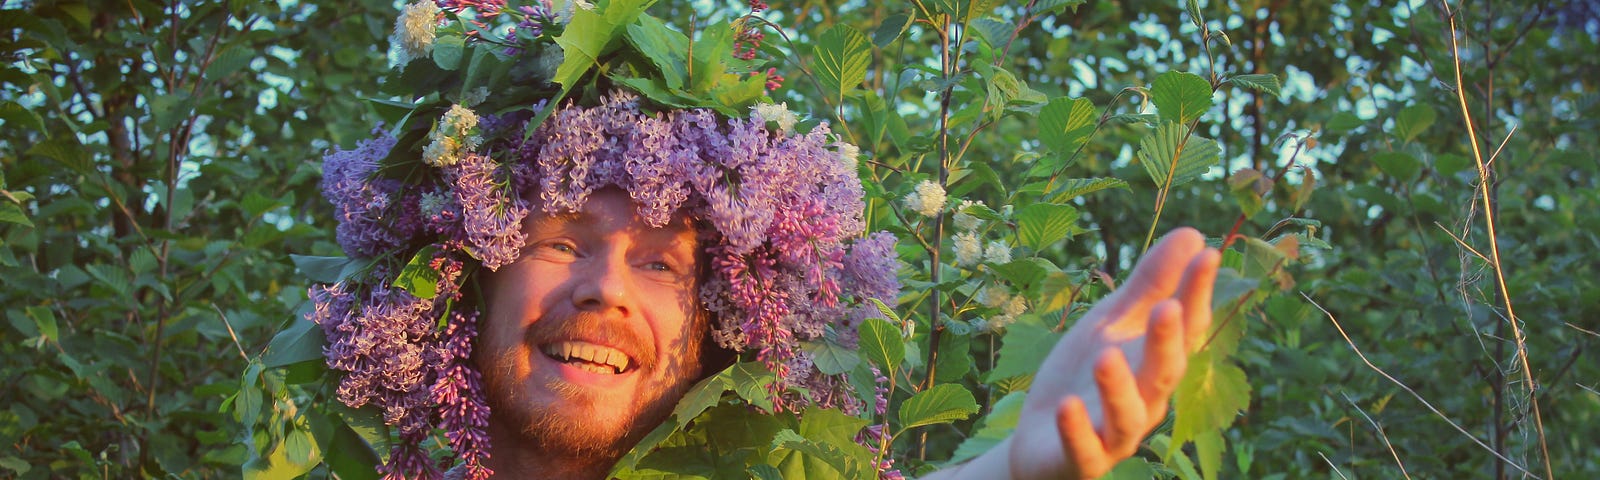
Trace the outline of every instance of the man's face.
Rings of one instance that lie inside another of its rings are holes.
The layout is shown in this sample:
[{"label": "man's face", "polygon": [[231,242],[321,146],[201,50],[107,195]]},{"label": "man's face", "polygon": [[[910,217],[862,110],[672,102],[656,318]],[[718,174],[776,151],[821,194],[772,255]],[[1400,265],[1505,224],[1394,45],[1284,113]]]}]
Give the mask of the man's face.
[{"label": "man's face", "polygon": [[664,228],[652,228],[635,215],[635,205],[624,192],[610,188],[593,193],[580,213],[568,216],[533,215],[522,227],[528,238],[519,260],[488,275],[482,284],[487,308],[486,321],[478,339],[477,360],[484,377],[495,427],[547,451],[615,459],[658,424],[699,374],[699,350],[708,326],[697,304],[697,236],[686,219],[677,218]]}]

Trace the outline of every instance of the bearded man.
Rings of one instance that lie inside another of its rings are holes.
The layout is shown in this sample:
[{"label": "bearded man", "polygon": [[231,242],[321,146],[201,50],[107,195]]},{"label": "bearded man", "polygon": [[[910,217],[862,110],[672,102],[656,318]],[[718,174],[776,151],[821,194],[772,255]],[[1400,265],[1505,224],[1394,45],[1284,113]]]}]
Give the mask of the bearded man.
[{"label": "bearded man", "polygon": [[[643,12],[646,0],[615,0],[553,14],[550,2],[513,10],[498,2],[419,2],[407,7],[395,30],[402,73],[391,80],[417,101],[401,123],[354,148],[325,155],[322,189],[338,217],[337,242],[358,267],[309,292],[316,309],[305,317],[322,328],[327,368],[337,376],[337,398],[351,408],[376,407],[396,438],[380,471],[390,478],[434,477],[440,464],[428,450],[448,448],[458,462],[447,474],[459,478],[601,478],[669,414],[692,385],[743,357],[771,375],[770,408],[798,413],[809,407],[858,412],[864,407],[842,374],[821,371],[799,346],[851,336],[876,312],[873,301],[895,306],[899,293],[893,235],[868,232],[856,148],[831,133],[825,122],[802,130],[788,109],[760,101],[768,74],[724,75],[674,90],[652,85],[677,71],[660,65],[688,61],[717,73],[733,67],[682,52],[688,41]],[[1030,388],[1015,434],[984,454],[934,478],[1093,478],[1134,453],[1142,437],[1162,421],[1173,389],[1210,325],[1212,284],[1220,257],[1193,229],[1179,229],[1151,248],[1124,286],[1090,309],[1050,352]],[[913,209],[937,220],[946,206],[941,192]],[[563,35],[567,24],[609,32]],[[545,68],[556,49],[566,54],[558,68]],[[434,31],[442,18],[460,20],[448,30]],[[454,45],[446,54],[431,50],[435,43]]]}]

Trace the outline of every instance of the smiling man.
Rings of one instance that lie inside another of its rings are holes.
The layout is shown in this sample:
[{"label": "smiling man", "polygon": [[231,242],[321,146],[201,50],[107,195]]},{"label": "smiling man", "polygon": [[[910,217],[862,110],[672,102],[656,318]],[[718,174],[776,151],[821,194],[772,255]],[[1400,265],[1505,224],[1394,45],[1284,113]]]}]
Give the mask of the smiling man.
[{"label": "smiling man", "polygon": [[660,421],[700,374],[701,345],[708,331],[707,316],[698,306],[697,235],[685,217],[677,216],[666,227],[654,228],[637,219],[635,206],[625,193],[613,187],[596,191],[577,214],[538,216],[524,223],[527,242],[520,259],[483,279],[488,322],[479,334],[478,356],[493,417],[488,431],[499,454],[491,456],[491,468],[507,478],[593,478],[603,475],[641,436]]}]

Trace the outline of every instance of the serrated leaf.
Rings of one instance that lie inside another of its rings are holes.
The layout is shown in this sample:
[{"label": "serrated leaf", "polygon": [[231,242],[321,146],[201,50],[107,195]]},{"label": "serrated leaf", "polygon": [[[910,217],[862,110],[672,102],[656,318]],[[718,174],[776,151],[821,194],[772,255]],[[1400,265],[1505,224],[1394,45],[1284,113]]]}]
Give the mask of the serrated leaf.
[{"label": "serrated leaf", "polygon": [[234,46],[230,46],[223,49],[214,56],[204,73],[205,79],[216,80],[225,77],[247,66],[255,58],[256,50]]},{"label": "serrated leaf", "polygon": [[674,408],[673,415],[652,430],[614,465],[610,475],[614,476],[619,472],[633,469],[646,456],[656,449],[661,443],[686,426],[694,418],[716,403],[729,388],[728,374],[736,365],[717,374],[700,381],[689,390]]},{"label": "serrated leaf", "polygon": [[884,369],[885,373],[893,372],[899,367],[905,356],[905,344],[898,326],[881,319],[868,319],[859,326],[859,337],[858,348],[862,357],[868,361]]},{"label": "serrated leaf", "polygon": [[377,471],[372,467],[382,462],[377,454],[368,443],[346,423],[339,420],[334,427],[333,436],[327,448],[324,460],[331,471],[341,479],[358,480],[375,480],[379,478]]},{"label": "serrated leaf", "polygon": [[563,59],[551,81],[569,89],[573,87],[573,83],[597,63],[597,59],[609,50],[614,40],[620,35],[619,29],[623,26],[634,22],[642,12],[652,4],[655,0],[614,0],[594,9],[574,8],[572,16],[563,33],[554,40],[562,49]]},{"label": "serrated leaf", "polygon": [[681,89],[688,76],[687,67],[687,54],[689,47],[689,40],[687,36],[668,27],[663,22],[649,15],[640,17],[638,22],[627,26],[627,39],[643,54],[649,59],[662,74],[662,78],[669,89]]},{"label": "serrated leaf", "polygon": [[80,175],[92,175],[96,173],[91,165],[91,156],[78,141],[76,137],[71,135],[60,135],[48,140],[35,144],[27,150],[26,154],[42,156],[57,161],[70,170]]},{"label": "serrated leaf", "polygon": [[1035,11],[1041,14],[1048,13],[1052,13],[1065,8],[1072,7],[1075,9],[1086,2],[1086,0],[1039,0],[1035,6]]},{"label": "serrated leaf", "polygon": [[999,277],[1010,283],[1019,287],[1026,288],[1045,278],[1053,272],[1059,272],[1059,268],[1044,258],[1034,257],[1028,257],[1013,260],[1005,264],[991,265]]},{"label": "serrated leaf", "polygon": [[1016,322],[1007,327],[1002,341],[998,360],[994,368],[987,373],[986,383],[993,383],[1009,378],[1037,372],[1041,364],[1063,334],[1051,331],[1041,324],[1028,322]]},{"label": "serrated leaf", "polygon": [[1222,464],[1222,455],[1225,445],[1220,430],[1212,430],[1202,433],[1192,440],[1196,448],[1196,454],[1202,475],[1205,480],[1216,480]]},{"label": "serrated leaf", "polygon": [[898,416],[901,430],[919,426],[948,423],[968,418],[978,411],[978,404],[970,391],[958,384],[948,383],[936,385],[911,397],[901,404]]},{"label": "serrated leaf", "polygon": [[1156,107],[1162,120],[1187,124],[1198,118],[1213,106],[1211,84],[1199,75],[1186,72],[1170,71],[1159,75],[1152,84],[1150,91],[1150,100]]},{"label": "serrated leaf", "polygon": [[914,18],[912,15],[905,13],[898,13],[889,16],[877,26],[873,34],[873,43],[876,47],[881,49],[886,47],[906,31],[913,22]]},{"label": "serrated leaf", "polygon": [[1195,439],[1209,431],[1219,431],[1233,424],[1239,412],[1248,407],[1251,389],[1242,370],[1229,360],[1216,358],[1210,349],[1192,354],[1188,363],[1189,369],[1175,390],[1174,399],[1175,420],[1170,449],[1181,448],[1182,444]]},{"label": "serrated leaf", "polygon": [[8,130],[18,131],[26,129],[46,134],[47,139],[49,132],[45,132],[43,119],[38,114],[15,102],[7,100],[0,100],[0,120],[4,120],[4,124]]},{"label": "serrated leaf", "polygon": [[749,467],[747,471],[751,476],[751,478],[762,480],[783,480],[782,474],[777,468],[767,464],[757,464]]},{"label": "serrated leaf", "polygon": [[818,46],[815,53],[817,76],[822,85],[824,95],[838,105],[856,87],[865,80],[870,58],[871,48],[866,37],[855,29],[842,23],[833,26],[818,39]]},{"label": "serrated leaf", "polygon": [[1039,116],[1040,141],[1053,151],[1062,154],[1072,154],[1088,141],[1095,129],[1097,115],[1093,102],[1084,98],[1072,99],[1064,97],[1058,97],[1050,100],[1040,111]]},{"label": "serrated leaf", "polygon": [[1364,125],[1364,123],[1359,117],[1352,113],[1348,112],[1338,112],[1326,122],[1325,127],[1327,131],[1334,133],[1341,133],[1349,131]]},{"label": "serrated leaf", "polygon": [[1236,86],[1247,89],[1271,94],[1275,97],[1282,97],[1281,87],[1281,83],[1278,77],[1274,74],[1247,74],[1232,77],[1228,80]]},{"label": "serrated leaf", "polygon": [[688,88],[691,93],[702,94],[709,92],[724,78],[727,65],[726,60],[733,48],[733,30],[727,22],[723,21],[709,27],[701,32],[699,38],[693,41],[690,54],[692,66],[689,71]]},{"label": "serrated leaf", "polygon": [[1137,156],[1158,189],[1166,189],[1183,185],[1198,178],[1218,163],[1220,149],[1214,141],[1198,136],[1190,136],[1185,142],[1184,137],[1188,130],[1187,126],[1174,122],[1164,122],[1156,130],[1142,139]]},{"label": "serrated leaf", "polygon": [[1404,141],[1411,141],[1434,124],[1436,120],[1436,111],[1428,104],[1414,104],[1401,110],[1395,119],[1395,136]]},{"label": "serrated leaf", "polygon": [[[777,451],[788,450],[800,454],[800,458],[790,456],[779,461],[780,465],[787,466],[784,478],[842,478],[846,479],[865,478],[864,459],[850,455],[834,444],[815,441],[809,439],[790,429],[785,429],[778,432],[772,440],[771,448]],[[825,465],[833,469],[838,476],[813,468],[804,461],[805,456],[821,462],[819,466]],[[844,445],[855,445],[852,441]]]},{"label": "serrated leaf", "polygon": [[847,372],[855,368],[860,363],[861,358],[856,352],[831,341],[824,340],[803,343],[802,349],[810,355],[814,364],[818,370],[827,375],[836,375]]},{"label": "serrated leaf", "polygon": [[1125,180],[1108,177],[1099,177],[1095,178],[1074,178],[1060,180],[1058,185],[1047,196],[1048,202],[1062,204],[1078,197],[1103,190],[1116,189],[1129,190],[1129,185]]},{"label": "serrated leaf", "polygon": [[1037,203],[1020,209],[1016,215],[1018,226],[1018,240],[1021,245],[1038,250],[1063,239],[1071,232],[1080,215],[1076,208],[1069,205],[1049,203]]},{"label": "serrated leaf", "polygon": [[0,202],[0,222],[10,223],[32,228],[34,225],[19,205],[8,202]]},{"label": "serrated leaf", "polygon": [[1408,184],[1416,179],[1421,171],[1421,162],[1408,153],[1396,151],[1386,151],[1374,155],[1373,160],[1383,172],[1404,184]]}]

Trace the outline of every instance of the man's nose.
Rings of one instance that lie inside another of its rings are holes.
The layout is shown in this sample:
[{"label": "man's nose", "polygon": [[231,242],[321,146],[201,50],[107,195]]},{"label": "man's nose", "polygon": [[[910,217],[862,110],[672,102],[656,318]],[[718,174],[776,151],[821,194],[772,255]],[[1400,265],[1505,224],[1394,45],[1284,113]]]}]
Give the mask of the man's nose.
[{"label": "man's nose", "polygon": [[629,266],[626,260],[610,254],[594,255],[586,260],[579,273],[573,292],[573,303],[581,310],[604,312],[615,309],[620,316],[626,317],[632,310],[630,288],[631,282]]}]

